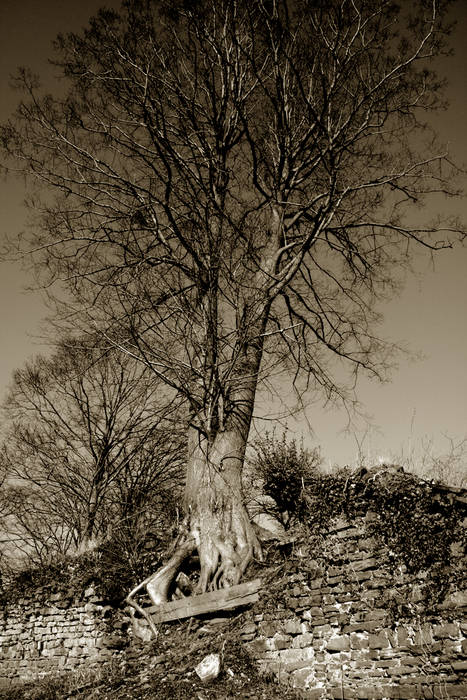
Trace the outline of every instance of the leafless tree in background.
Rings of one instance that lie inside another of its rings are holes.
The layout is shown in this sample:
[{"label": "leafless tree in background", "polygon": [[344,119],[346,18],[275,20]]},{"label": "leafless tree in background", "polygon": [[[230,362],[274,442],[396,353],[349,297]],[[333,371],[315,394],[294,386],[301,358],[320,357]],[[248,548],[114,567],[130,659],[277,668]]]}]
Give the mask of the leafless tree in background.
[{"label": "leafless tree in background", "polygon": [[137,529],[137,520],[150,523],[149,510],[164,511],[163,501],[176,500],[176,494],[181,488],[185,458],[184,439],[174,422],[176,412],[174,403],[170,406],[158,379],[143,365],[113,348],[103,353],[98,347],[85,347],[74,340],[64,341],[51,358],[40,356],[15,373],[5,405],[5,437],[2,447],[2,466],[6,475],[3,498],[9,505],[8,515],[3,518],[3,528],[11,537],[14,545],[33,561],[47,562],[53,556],[87,548],[112,535],[112,529],[122,522]]},{"label": "leafless tree in background", "polygon": [[[2,142],[15,167],[46,187],[43,197],[32,202],[38,216],[27,245],[46,284],[61,279],[73,301],[67,304],[68,318],[100,333],[124,352],[140,361],[190,405],[186,491],[187,532],[174,555],[174,566],[196,547],[201,563],[199,590],[238,583],[253,555],[262,553],[241,499],[241,473],[257,389],[272,371],[288,371],[298,391],[322,391],[326,398],[349,400],[359,372],[382,379],[390,363],[392,347],[374,334],[376,301],[393,293],[416,244],[436,250],[450,245],[460,232],[454,221],[423,221],[423,206],[430,193],[455,194],[449,184],[453,169],[446,152],[438,147],[425,123],[426,113],[443,105],[432,60],[445,51],[444,2],[419,0],[402,7],[392,0],[208,0],[173,2],[143,0],[124,3],[121,13],[101,11],[83,34],[58,37],[55,62],[70,88],[56,97],[42,95],[36,79],[24,70],[17,79],[26,96],[13,120],[2,129]],[[155,577],[153,589],[163,601],[168,581]]]}]

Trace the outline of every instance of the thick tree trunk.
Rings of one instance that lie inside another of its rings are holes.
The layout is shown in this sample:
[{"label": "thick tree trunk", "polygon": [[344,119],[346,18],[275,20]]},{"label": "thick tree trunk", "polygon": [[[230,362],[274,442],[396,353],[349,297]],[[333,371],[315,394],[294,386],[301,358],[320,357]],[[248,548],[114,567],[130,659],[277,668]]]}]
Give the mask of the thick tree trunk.
[{"label": "thick tree trunk", "polygon": [[189,458],[186,487],[186,507],[188,515],[190,531],[196,542],[199,555],[201,572],[198,587],[199,592],[222,587],[228,587],[238,583],[253,556],[261,557],[261,548],[243,503],[241,484],[241,476],[246,445],[246,437],[241,429],[232,428],[218,432],[211,446],[193,428],[189,443]]},{"label": "thick tree trunk", "polygon": [[260,559],[262,555],[261,547],[243,503],[241,483],[241,475],[246,445],[246,435],[239,429],[220,430],[211,444],[191,427],[185,496],[187,516],[183,524],[183,529],[170,559],[160,570],[134,588],[127,599],[131,606],[145,616],[144,610],[132,598],[143,586],[154,604],[159,605],[168,601],[171,593],[176,591],[177,575],[183,562],[193,551],[197,550],[200,562],[200,574],[196,592],[200,593],[237,584],[254,556]]}]

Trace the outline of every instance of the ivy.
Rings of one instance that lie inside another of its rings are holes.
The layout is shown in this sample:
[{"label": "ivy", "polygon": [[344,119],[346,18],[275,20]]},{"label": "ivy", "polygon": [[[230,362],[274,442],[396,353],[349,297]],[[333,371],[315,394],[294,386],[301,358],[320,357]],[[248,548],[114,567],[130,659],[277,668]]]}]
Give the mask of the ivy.
[{"label": "ivy", "polygon": [[456,582],[456,573],[465,549],[466,532],[463,523],[466,512],[465,502],[456,498],[454,492],[435,483],[425,481],[395,465],[388,465],[352,472],[347,468],[328,474],[321,473],[315,460],[307,464],[305,451],[298,452],[295,443],[288,444],[284,435],[280,441],[274,441],[274,437],[263,440],[260,474],[262,478],[264,491],[277,500],[281,508],[287,507],[290,520],[306,528],[309,537],[315,541],[328,533],[333,519],[344,516],[350,519],[371,513],[368,523],[369,534],[384,544],[395,569],[403,565],[408,574],[415,575],[426,572],[424,589],[427,604],[433,605],[441,601]]}]

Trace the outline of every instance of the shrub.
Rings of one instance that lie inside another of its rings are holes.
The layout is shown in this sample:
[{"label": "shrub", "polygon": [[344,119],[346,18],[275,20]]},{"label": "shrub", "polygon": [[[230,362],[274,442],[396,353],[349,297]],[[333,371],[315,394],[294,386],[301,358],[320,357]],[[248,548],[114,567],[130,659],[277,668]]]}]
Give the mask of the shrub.
[{"label": "shrub", "polygon": [[294,440],[287,441],[285,431],[280,439],[276,439],[275,434],[266,433],[265,437],[260,438],[253,443],[254,454],[250,464],[264,494],[272,498],[277,506],[272,509],[274,515],[285,525],[300,517],[303,504],[303,492],[308,483],[312,480],[321,461],[319,449],[308,450]]}]

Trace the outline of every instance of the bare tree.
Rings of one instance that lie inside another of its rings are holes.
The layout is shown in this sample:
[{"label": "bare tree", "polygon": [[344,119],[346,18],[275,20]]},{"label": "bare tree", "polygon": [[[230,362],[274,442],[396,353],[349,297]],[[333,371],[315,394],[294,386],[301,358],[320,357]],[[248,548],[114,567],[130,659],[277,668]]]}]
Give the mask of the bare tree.
[{"label": "bare tree", "polygon": [[[17,548],[29,554],[29,559],[42,562],[59,553],[64,554],[79,548],[86,548],[112,534],[112,528],[122,520],[135,526],[135,519],[148,521],[145,511],[172,492],[175,499],[182,482],[185,455],[184,441],[173,422],[176,404],[164,404],[164,388],[145,366],[117,350],[102,351],[97,347],[88,348],[73,341],[63,343],[51,358],[39,357],[16,372],[5,404],[6,434],[2,449],[2,464],[6,474],[7,499],[10,505],[9,516],[4,519],[4,528],[14,540]],[[173,418],[170,426],[167,420],[169,415]]]},{"label": "bare tree", "polygon": [[[394,292],[415,243],[436,250],[450,245],[459,228],[452,222],[422,222],[423,204],[431,192],[454,194],[448,183],[452,167],[446,152],[437,148],[424,121],[426,113],[442,105],[432,59],[445,51],[444,2],[418,0],[408,9],[390,0],[200,0],[192,3],[140,0],[124,3],[120,14],[102,10],[83,34],[57,38],[55,63],[70,84],[66,96],[42,97],[36,79],[23,70],[17,79],[26,96],[13,120],[2,131],[2,143],[18,168],[46,186],[46,197],[33,202],[38,216],[28,246],[46,281],[64,280],[73,296],[76,315],[131,356],[139,359],[190,405],[186,489],[187,530],[170,564],[152,581],[153,600],[165,600],[169,580],[186,554],[198,549],[201,565],[199,590],[238,583],[253,555],[262,553],[241,498],[241,473],[257,389],[272,371],[289,371],[297,388],[347,400],[360,371],[381,379],[390,363],[391,346],[377,338],[372,329],[378,318],[373,302]],[[344,368],[351,382],[340,383]]]}]

